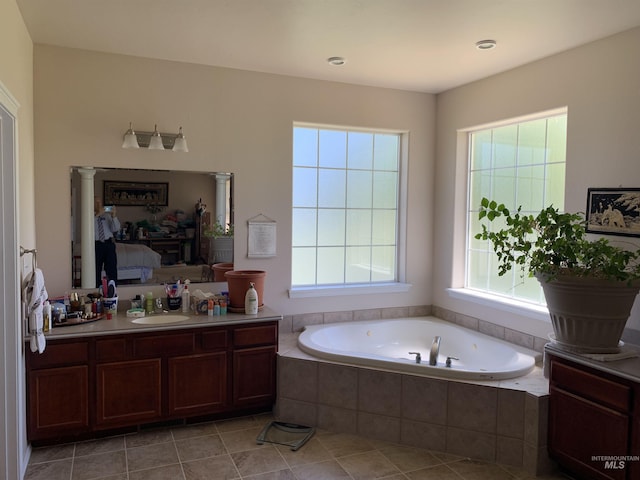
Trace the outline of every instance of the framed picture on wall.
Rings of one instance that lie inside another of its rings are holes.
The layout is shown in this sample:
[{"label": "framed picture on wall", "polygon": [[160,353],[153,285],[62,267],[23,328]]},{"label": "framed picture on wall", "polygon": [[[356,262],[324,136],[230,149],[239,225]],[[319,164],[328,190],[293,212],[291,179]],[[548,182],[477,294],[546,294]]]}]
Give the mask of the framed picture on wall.
[{"label": "framed picture on wall", "polygon": [[104,180],[104,205],[129,206],[145,206],[149,205],[168,206],[168,183],[158,182],[150,182],[146,183],[136,182],[108,181]]},{"label": "framed picture on wall", "polygon": [[586,215],[586,231],[592,233],[629,236],[640,236],[640,188],[588,188]]}]

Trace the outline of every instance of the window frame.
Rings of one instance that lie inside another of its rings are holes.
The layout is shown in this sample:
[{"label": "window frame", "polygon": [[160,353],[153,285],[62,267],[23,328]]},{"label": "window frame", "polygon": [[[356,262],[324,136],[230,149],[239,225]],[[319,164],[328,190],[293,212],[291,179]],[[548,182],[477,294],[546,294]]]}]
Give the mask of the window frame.
[{"label": "window frame", "polygon": [[[459,130],[465,137],[466,153],[465,157],[466,177],[465,189],[466,189],[464,212],[465,231],[464,244],[464,267],[462,288],[452,288],[446,289],[450,296],[486,306],[494,306],[501,310],[516,313],[521,313],[533,318],[548,320],[548,311],[545,303],[540,303],[520,297],[511,296],[495,291],[485,290],[469,286],[469,260],[471,227],[470,223],[471,179],[471,151],[472,147],[471,134],[485,130],[514,125],[518,125],[528,122],[543,119],[548,119],[562,115],[566,116],[568,137],[568,107],[562,107],[475,126]],[[566,198],[566,175],[567,155],[565,150],[564,164],[565,168],[565,182],[563,194]],[[544,301],[544,297],[541,292],[540,298]]]},{"label": "window frame", "polygon": [[[368,283],[351,283],[324,285],[312,285],[296,286],[292,285],[293,262],[291,256],[290,277],[290,287],[288,291],[289,298],[305,298],[331,296],[392,293],[407,292],[412,285],[406,283],[406,248],[407,232],[408,160],[409,131],[397,129],[371,128],[294,121],[291,128],[291,150],[292,154],[291,169],[291,189],[293,193],[293,140],[295,128],[309,128],[321,130],[332,130],[344,132],[356,132],[376,134],[393,134],[399,136],[398,179],[397,205],[396,209],[397,217],[396,262],[395,281]],[[293,198],[291,207],[292,221],[293,223]]]}]

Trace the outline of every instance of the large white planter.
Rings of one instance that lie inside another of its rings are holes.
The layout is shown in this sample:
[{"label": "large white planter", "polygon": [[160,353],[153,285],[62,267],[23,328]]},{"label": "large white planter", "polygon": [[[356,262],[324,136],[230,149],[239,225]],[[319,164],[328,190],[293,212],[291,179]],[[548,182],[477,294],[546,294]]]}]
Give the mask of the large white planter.
[{"label": "large white planter", "polygon": [[561,345],[577,352],[588,353],[617,353],[620,340],[640,286],[637,282],[630,285],[625,282],[561,275],[549,281],[543,275],[535,274],[543,289],[550,315],[556,342]]},{"label": "large white planter", "polygon": [[208,261],[209,264],[222,263],[233,263],[233,237],[221,237],[213,238],[213,236],[210,240],[209,256]]}]

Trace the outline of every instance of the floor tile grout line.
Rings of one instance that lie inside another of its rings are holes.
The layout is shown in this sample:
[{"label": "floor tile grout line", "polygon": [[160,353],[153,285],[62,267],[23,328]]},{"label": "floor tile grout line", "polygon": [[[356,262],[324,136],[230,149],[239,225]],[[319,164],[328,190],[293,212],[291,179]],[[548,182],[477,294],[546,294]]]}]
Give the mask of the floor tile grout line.
[{"label": "floor tile grout line", "polygon": [[186,480],[186,475],[184,471],[183,462],[181,459],[179,450],[177,446],[176,440],[172,430],[170,430],[170,432],[175,451],[177,456],[178,462],[179,467],[182,474],[183,480]]},{"label": "floor tile grout line", "polygon": [[129,471],[128,452],[127,442],[126,435],[123,440],[124,440],[125,458],[125,471],[127,479],[127,480],[130,478]]},{"label": "floor tile grout line", "polygon": [[73,452],[72,456],[71,465],[70,471],[69,480],[73,480],[73,471],[75,463],[75,459],[76,455],[75,456],[76,451],[77,443],[74,443],[73,446]]}]

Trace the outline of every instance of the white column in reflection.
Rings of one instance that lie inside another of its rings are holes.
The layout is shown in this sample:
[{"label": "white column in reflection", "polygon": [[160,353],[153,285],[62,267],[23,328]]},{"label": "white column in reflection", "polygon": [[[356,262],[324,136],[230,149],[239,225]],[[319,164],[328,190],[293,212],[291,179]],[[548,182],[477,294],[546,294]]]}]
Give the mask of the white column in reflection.
[{"label": "white column in reflection", "polygon": [[96,275],[95,270],[95,244],[94,221],[94,177],[96,172],[92,167],[78,168],[81,179],[80,205],[81,245],[81,288],[95,288]]},{"label": "white column in reflection", "polygon": [[230,174],[225,174],[215,173],[216,181],[216,194],[215,217],[215,221],[219,223],[226,228],[227,220],[227,182],[230,177]]}]

